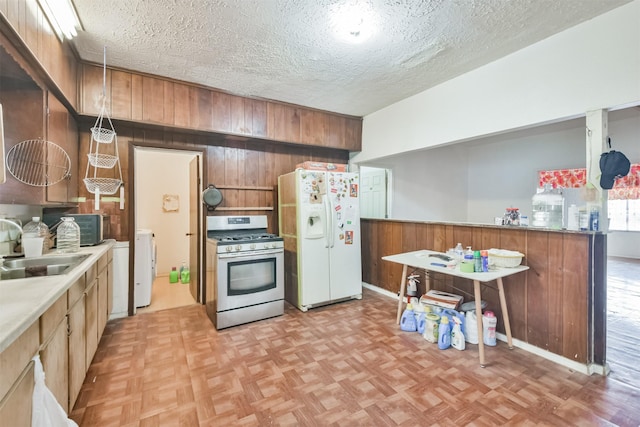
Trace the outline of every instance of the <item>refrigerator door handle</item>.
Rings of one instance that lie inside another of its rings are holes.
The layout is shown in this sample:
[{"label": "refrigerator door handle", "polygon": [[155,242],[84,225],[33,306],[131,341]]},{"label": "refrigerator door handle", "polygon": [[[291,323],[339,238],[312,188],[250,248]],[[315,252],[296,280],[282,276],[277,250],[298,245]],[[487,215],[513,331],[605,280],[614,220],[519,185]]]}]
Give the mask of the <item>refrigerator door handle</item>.
[{"label": "refrigerator door handle", "polygon": [[325,196],[323,199],[323,205],[325,212],[324,230],[325,242],[325,248],[329,248],[330,231],[331,227],[329,223],[330,219],[329,206],[328,198]]},{"label": "refrigerator door handle", "polygon": [[334,213],[334,209],[333,204],[331,199],[329,197],[328,202],[329,200],[328,206],[329,204],[329,230],[330,248],[333,248],[335,243],[334,238],[335,238],[334,219],[333,215]]}]

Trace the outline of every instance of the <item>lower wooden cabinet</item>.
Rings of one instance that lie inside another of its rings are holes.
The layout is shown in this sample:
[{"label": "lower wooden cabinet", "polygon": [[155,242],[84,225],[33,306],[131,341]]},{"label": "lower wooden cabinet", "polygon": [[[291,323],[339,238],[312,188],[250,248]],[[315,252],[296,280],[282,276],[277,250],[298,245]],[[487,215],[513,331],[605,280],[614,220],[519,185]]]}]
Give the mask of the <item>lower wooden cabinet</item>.
[{"label": "lower wooden cabinet", "polygon": [[85,374],[88,369],[95,354],[98,344],[98,291],[97,280],[94,280],[89,286],[85,293],[85,335],[86,339],[85,366]]},{"label": "lower wooden cabinet", "polygon": [[40,350],[40,356],[45,374],[45,383],[65,411],[68,412],[69,398],[68,380],[69,366],[68,358],[69,350],[67,335],[67,317],[65,316],[57,325],[52,335],[47,342],[43,344]]},{"label": "lower wooden cabinet", "polygon": [[2,425],[19,427],[32,425],[32,398],[34,387],[34,362],[30,361],[17,380],[4,398],[0,402],[0,419]]},{"label": "lower wooden cabinet", "polygon": [[69,371],[68,391],[69,395],[69,413],[74,406],[84,380],[87,371],[86,358],[85,307],[85,295],[83,294],[69,310],[68,315]]}]

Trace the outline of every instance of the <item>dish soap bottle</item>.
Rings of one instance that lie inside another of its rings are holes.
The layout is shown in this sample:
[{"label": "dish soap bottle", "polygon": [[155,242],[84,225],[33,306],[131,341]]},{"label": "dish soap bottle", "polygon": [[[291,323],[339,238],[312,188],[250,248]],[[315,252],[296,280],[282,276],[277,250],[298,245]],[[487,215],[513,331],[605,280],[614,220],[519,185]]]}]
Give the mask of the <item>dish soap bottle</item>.
[{"label": "dish soap bottle", "polygon": [[438,348],[442,350],[449,348],[451,344],[451,337],[449,320],[447,316],[442,316],[440,320],[440,324],[438,334]]},{"label": "dish soap bottle", "polygon": [[451,333],[451,346],[459,350],[465,350],[465,340],[464,335],[461,329],[461,320],[457,317],[453,317],[454,324],[453,329]]},{"label": "dish soap bottle", "polygon": [[57,229],[57,253],[74,253],[79,251],[80,245],[80,228],[73,217],[62,217],[62,222]]},{"label": "dish soap bottle", "polygon": [[417,331],[416,317],[411,304],[407,304],[407,306],[402,315],[400,324],[401,330],[408,332],[413,332]]}]

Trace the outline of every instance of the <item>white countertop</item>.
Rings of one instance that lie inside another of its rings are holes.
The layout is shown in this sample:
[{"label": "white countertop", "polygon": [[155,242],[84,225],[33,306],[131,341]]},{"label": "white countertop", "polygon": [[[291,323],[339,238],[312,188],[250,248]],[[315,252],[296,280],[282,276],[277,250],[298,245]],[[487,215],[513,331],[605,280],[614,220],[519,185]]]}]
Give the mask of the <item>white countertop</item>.
[{"label": "white countertop", "polygon": [[430,265],[433,263],[441,263],[445,262],[437,258],[429,257],[429,254],[442,254],[438,252],[427,250],[419,250],[417,251],[382,257],[383,260],[411,266],[455,276],[483,282],[487,282],[511,275],[522,271],[529,270],[528,266],[519,266],[511,268],[503,268],[493,269],[487,272],[466,273],[460,271],[459,265],[452,267],[445,267]]},{"label": "white countertop", "polygon": [[81,247],[78,254],[90,254],[87,258],[68,273],[59,275],[7,280],[0,280],[0,352],[4,351],[17,338],[71,287],[73,283],[85,273],[90,266],[96,263],[98,259],[112,247],[115,241],[108,240],[99,245],[90,247]]}]

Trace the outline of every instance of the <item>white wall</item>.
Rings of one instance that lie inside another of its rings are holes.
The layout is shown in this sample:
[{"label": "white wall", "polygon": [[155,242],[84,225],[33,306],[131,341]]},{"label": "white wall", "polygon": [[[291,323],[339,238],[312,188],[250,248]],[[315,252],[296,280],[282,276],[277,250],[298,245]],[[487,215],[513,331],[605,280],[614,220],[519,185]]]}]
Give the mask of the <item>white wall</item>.
[{"label": "white wall", "polygon": [[[167,275],[173,266],[179,268],[182,262],[189,262],[189,239],[186,235],[189,231],[189,163],[196,155],[195,153],[173,150],[162,150],[147,148],[136,148],[135,154],[136,186],[136,213],[137,229],[151,229],[155,235],[158,254],[157,263],[157,275]],[[163,198],[164,194],[179,195],[179,212],[163,212]]]},{"label": "white wall", "polygon": [[[537,188],[537,171],[547,169],[574,168],[586,167],[585,119],[575,119],[570,121],[478,140],[468,143],[436,148],[394,156],[375,162],[377,166],[390,168],[393,175],[393,207],[391,213],[393,219],[445,221],[456,221],[491,224],[495,216],[501,216],[507,207],[518,207],[523,214],[531,215],[531,199]],[[612,140],[613,148],[624,153],[632,163],[640,163],[640,108],[635,107],[609,113],[609,134]],[[608,238],[608,254],[618,256],[640,258],[639,232],[612,232]]]},{"label": "white wall", "polygon": [[640,104],[640,0],[628,4],[551,37],[487,65],[364,117],[362,151],[351,159],[356,163],[371,161],[391,155],[457,142],[467,141],[480,137],[583,116],[588,111]]}]

